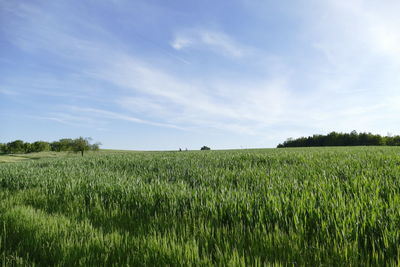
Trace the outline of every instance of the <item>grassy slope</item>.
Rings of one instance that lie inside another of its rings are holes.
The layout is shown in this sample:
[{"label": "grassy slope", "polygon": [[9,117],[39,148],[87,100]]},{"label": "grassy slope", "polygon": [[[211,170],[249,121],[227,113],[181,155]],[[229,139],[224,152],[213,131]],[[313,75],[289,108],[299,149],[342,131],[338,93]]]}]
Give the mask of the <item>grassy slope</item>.
[{"label": "grassy slope", "polygon": [[83,158],[73,155],[51,158],[45,154],[40,160],[0,164],[0,261],[7,264],[70,265],[193,265],[257,265],[264,264],[287,265],[374,265],[397,264],[400,252],[400,148],[386,147],[332,148],[186,152],[121,152],[111,151],[89,154]]},{"label": "grassy slope", "polygon": [[[53,158],[62,158],[81,157],[81,153],[67,152],[59,152],[47,151],[47,152],[16,154],[0,154],[0,163],[9,163],[22,161],[27,160],[35,160]],[[87,151],[86,150],[85,155],[98,154],[121,153],[125,153],[129,151],[113,150],[101,150],[96,152],[91,151]],[[131,151],[132,154],[135,151]]]},{"label": "grassy slope", "polygon": [[17,154],[0,154],[0,163],[9,163],[22,161],[29,160],[34,160],[50,158],[61,158],[70,157],[74,155],[70,152],[40,152],[38,153]]}]

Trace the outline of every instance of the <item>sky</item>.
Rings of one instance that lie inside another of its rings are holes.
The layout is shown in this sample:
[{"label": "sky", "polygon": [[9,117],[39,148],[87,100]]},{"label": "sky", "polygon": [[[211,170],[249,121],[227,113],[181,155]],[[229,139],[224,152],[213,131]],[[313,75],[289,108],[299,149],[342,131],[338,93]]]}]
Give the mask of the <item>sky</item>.
[{"label": "sky", "polygon": [[0,143],[9,142],[18,139],[30,142],[38,140],[53,141],[62,138],[90,137],[103,144],[103,148],[142,150],[200,149],[203,144],[215,149],[274,147],[288,138],[328,133],[332,131],[345,132],[356,131],[395,135],[400,133],[400,2],[396,0],[373,1],[369,0],[288,0],[284,1],[260,0],[199,1],[195,0],[170,1],[156,0],[54,0],[0,0]]}]

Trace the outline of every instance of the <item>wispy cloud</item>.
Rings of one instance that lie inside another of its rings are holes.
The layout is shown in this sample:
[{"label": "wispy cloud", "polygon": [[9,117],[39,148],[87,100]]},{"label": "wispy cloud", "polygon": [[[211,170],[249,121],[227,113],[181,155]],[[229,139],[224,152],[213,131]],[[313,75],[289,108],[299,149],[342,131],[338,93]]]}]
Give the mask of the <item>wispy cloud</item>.
[{"label": "wispy cloud", "polygon": [[194,42],[190,39],[186,37],[181,36],[177,36],[171,43],[171,45],[174,49],[179,50],[186,48],[192,45],[193,43]]},{"label": "wispy cloud", "polygon": [[[215,81],[210,80],[205,84],[197,84],[196,80],[186,79],[181,79],[151,66],[147,66],[136,59],[125,56],[123,61],[117,60],[115,64],[110,63],[107,71],[98,70],[96,76],[127,90],[117,102],[122,107],[137,114],[146,114],[155,118],[160,118],[171,123],[196,127],[218,127],[226,130],[240,127],[229,127],[229,125],[242,125],[240,132],[244,132],[255,133],[254,123],[266,126],[277,120],[285,108],[289,94],[285,80],[281,79],[261,81],[252,81],[244,82],[219,80]],[[132,95],[141,95],[134,97]]]},{"label": "wispy cloud", "polygon": [[183,31],[176,34],[174,39],[169,43],[173,48],[177,50],[189,49],[202,50],[208,50],[221,55],[237,58],[243,57],[250,52],[250,48],[244,45],[240,44],[227,34],[222,32],[210,30],[202,29],[188,29]]},{"label": "wispy cloud", "polygon": [[85,116],[110,119],[119,120],[123,120],[137,123],[150,125],[154,126],[172,128],[181,130],[185,130],[186,129],[175,125],[164,123],[160,123],[152,121],[146,120],[145,120],[132,116],[106,110],[97,109],[93,108],[85,108],[73,106],[68,106],[67,109],[73,112],[78,116],[78,114],[85,114]]},{"label": "wispy cloud", "polygon": [[70,113],[53,112],[49,112],[48,114],[42,116],[28,115],[26,116],[33,119],[46,120],[57,122],[63,124],[70,126],[81,127],[86,127],[90,128],[93,127],[97,127],[100,123],[92,118],[91,118],[83,116],[80,113],[80,116],[70,114]]}]

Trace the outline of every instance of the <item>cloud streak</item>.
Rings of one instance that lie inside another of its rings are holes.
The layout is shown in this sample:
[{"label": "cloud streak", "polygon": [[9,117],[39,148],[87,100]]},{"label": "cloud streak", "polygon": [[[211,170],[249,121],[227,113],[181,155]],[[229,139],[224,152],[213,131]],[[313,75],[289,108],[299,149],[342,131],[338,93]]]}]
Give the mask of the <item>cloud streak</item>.
[{"label": "cloud streak", "polygon": [[229,57],[236,58],[241,58],[250,53],[250,49],[244,45],[240,44],[231,37],[225,33],[217,31],[202,29],[188,29],[183,31],[176,34],[174,39],[170,43],[171,47],[172,47],[176,50],[185,50],[189,49],[198,50],[208,50],[214,53]]},{"label": "cloud streak", "polygon": [[65,107],[76,114],[74,115],[76,116],[80,116],[80,114],[85,114],[85,116],[95,117],[116,120],[122,120],[136,123],[145,124],[153,126],[172,128],[182,130],[186,130],[186,129],[175,125],[164,123],[159,123],[157,122],[144,120],[133,116],[125,115],[120,113],[108,111],[109,110],[104,110],[92,108],[85,108],[73,106]]}]

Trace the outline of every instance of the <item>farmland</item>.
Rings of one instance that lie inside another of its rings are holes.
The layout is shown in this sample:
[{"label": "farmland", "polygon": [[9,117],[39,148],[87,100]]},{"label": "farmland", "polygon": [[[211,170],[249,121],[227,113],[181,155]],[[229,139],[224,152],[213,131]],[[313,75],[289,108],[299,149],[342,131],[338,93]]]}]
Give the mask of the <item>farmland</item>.
[{"label": "farmland", "polygon": [[227,265],[231,266],[342,265],[397,265],[400,257],[400,156],[399,147],[332,147],[328,148],[305,148],[219,151],[157,152],[93,152],[84,156],[55,156],[0,163],[0,262],[4,265],[57,265],[61,266],[82,265],[189,266]]}]

